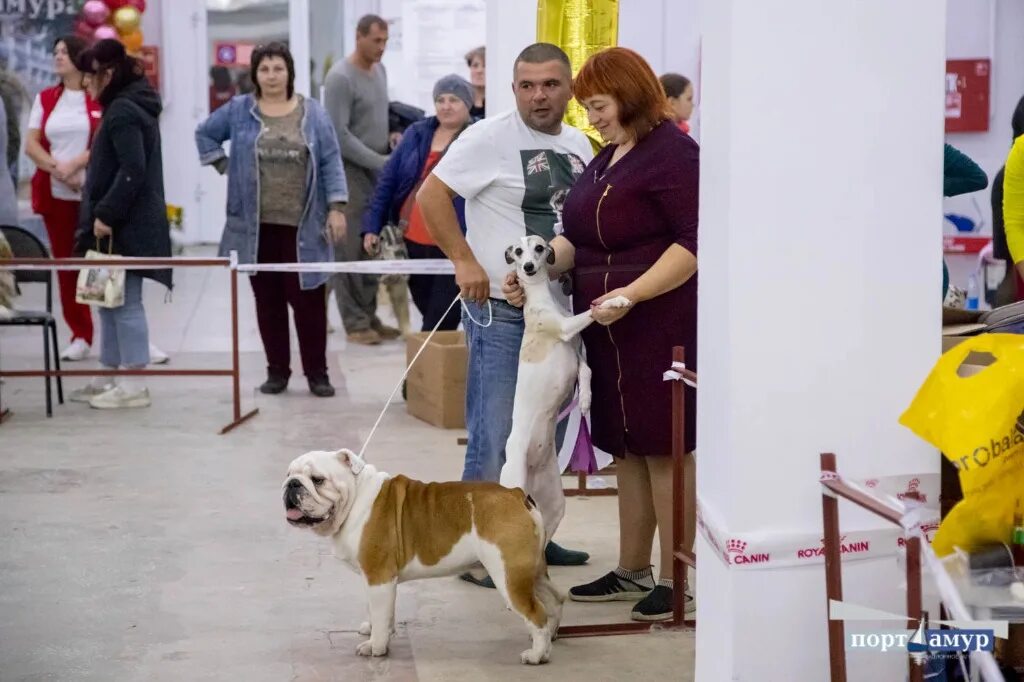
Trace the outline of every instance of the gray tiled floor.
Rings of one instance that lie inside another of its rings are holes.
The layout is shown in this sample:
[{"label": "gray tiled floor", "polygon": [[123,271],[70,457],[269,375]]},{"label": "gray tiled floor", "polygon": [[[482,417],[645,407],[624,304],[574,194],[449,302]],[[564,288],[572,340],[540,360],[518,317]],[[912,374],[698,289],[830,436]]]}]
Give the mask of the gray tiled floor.
[{"label": "gray tiled floor", "polygon": [[[375,348],[345,348],[341,332],[331,335],[331,374],[340,395],[327,401],[310,397],[298,375],[287,395],[268,399],[252,390],[262,378],[263,361],[248,285],[242,282],[241,329],[244,407],[259,406],[262,414],[227,437],[215,434],[230,416],[230,382],[219,378],[156,379],[149,382],[155,404],[147,410],[103,414],[73,403],[56,408],[54,419],[44,418],[41,380],[8,379],[1,396],[15,416],[0,427],[0,524],[5,530],[0,559],[0,680],[346,680],[620,680],[637,676],[676,680],[692,680],[693,633],[564,640],[556,644],[551,665],[529,670],[518,664],[518,653],[528,642],[521,624],[493,594],[449,578],[402,585],[398,604],[400,625],[390,658],[368,661],[353,654],[364,606],[359,581],[331,557],[327,544],[285,525],[280,508],[280,484],[287,462],[306,449],[359,445],[401,372],[405,345],[395,343]],[[174,367],[226,367],[230,346],[228,275],[218,270],[177,271],[174,298],[167,304],[155,285],[146,285],[153,340],[171,354]],[[367,455],[383,469],[425,479],[455,479],[461,472],[460,432],[437,430],[408,416],[400,403],[390,411]],[[615,498],[572,499],[558,539],[593,553],[591,567],[552,570],[563,589],[607,571],[615,560],[617,540]],[[0,358],[5,368],[39,366],[38,333],[4,329],[0,331]],[[629,604],[587,605],[568,604],[566,623],[628,619]],[[36,292],[27,291],[23,306],[39,301]],[[84,381],[68,379],[68,389]]]}]

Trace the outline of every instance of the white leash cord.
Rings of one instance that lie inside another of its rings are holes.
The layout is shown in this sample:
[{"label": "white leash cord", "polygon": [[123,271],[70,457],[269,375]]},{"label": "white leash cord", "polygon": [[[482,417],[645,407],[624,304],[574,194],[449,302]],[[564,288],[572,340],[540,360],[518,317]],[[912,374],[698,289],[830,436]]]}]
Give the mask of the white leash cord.
[{"label": "white leash cord", "polygon": [[454,306],[460,302],[468,318],[475,324],[484,328],[489,327],[493,321],[493,313],[490,300],[487,301],[489,314],[489,319],[486,325],[481,324],[473,318],[460,293],[453,300],[421,345],[419,349],[407,366],[401,378],[394,388],[365,440],[359,453],[359,458],[363,460],[366,449],[395,397],[404,384],[412,368]]}]

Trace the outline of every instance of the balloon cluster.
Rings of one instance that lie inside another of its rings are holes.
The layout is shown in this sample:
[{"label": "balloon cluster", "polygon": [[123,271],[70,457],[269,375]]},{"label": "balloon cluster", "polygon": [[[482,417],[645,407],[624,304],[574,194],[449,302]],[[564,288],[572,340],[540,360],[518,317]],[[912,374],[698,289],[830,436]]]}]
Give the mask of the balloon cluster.
[{"label": "balloon cluster", "polygon": [[123,43],[128,53],[135,54],[141,49],[144,39],[141,29],[141,19],[146,7],[146,0],[87,0],[82,7],[79,19],[76,25],[76,33],[90,40],[115,39]]}]

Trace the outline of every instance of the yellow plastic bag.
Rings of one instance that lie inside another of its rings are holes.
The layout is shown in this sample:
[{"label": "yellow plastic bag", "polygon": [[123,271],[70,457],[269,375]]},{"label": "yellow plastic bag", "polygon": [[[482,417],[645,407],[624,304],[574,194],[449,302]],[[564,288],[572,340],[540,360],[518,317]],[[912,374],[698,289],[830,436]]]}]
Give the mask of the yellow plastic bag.
[{"label": "yellow plastic bag", "polygon": [[[939,449],[958,470],[964,497],[943,521],[931,544],[939,556],[950,553],[956,545],[967,551],[989,542],[1009,542],[1014,509],[1019,497],[1024,505],[1024,436],[1016,428],[1016,422],[1024,407],[1024,334],[985,334],[970,339],[950,350],[941,357],[910,406],[900,419],[900,423]],[[992,354],[996,361],[974,375],[961,377],[958,370],[972,352]]]}]

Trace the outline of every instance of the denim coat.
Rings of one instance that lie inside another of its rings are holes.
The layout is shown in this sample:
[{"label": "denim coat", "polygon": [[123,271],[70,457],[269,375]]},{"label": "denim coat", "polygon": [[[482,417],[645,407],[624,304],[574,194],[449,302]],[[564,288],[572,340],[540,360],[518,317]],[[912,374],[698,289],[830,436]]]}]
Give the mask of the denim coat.
[{"label": "denim coat", "polygon": [[[226,223],[218,254],[224,256],[235,250],[240,264],[256,263],[259,240],[259,215],[260,193],[257,142],[264,129],[255,98],[251,94],[237,96],[219,108],[197,127],[195,135],[201,164],[209,165],[227,157],[222,144],[231,139],[231,153],[228,163],[228,186]],[[304,112],[301,125],[303,135],[309,154],[304,202],[305,207],[297,232],[297,255],[299,263],[334,262],[333,245],[326,228],[328,205],[335,202],[348,202],[348,190],[335,131],[329,116],[318,102],[310,98],[303,98]],[[312,289],[324,284],[330,277],[329,273],[302,272],[300,276],[301,289]]]},{"label": "denim coat", "polygon": [[[434,134],[439,126],[437,116],[430,116],[411,125],[404,133],[400,142],[379,174],[373,197],[366,211],[362,226],[363,233],[379,234],[386,223],[398,224],[400,211],[408,196],[420,181],[430,150]],[[457,216],[462,232],[466,234],[465,215],[465,200],[457,195],[453,200]]]}]

